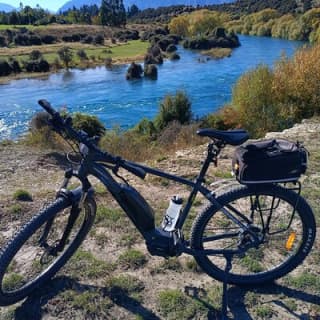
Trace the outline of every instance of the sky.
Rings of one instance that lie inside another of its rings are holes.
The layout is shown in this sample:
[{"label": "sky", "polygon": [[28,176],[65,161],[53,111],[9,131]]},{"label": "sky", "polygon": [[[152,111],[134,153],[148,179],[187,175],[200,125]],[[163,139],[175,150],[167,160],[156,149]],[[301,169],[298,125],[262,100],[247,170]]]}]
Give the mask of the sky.
[{"label": "sky", "polygon": [[64,5],[68,0],[22,0],[0,0],[1,3],[5,3],[17,8],[19,7],[21,1],[25,7],[25,5],[28,5],[35,8],[38,3],[43,9],[48,9],[51,11],[56,11]]}]

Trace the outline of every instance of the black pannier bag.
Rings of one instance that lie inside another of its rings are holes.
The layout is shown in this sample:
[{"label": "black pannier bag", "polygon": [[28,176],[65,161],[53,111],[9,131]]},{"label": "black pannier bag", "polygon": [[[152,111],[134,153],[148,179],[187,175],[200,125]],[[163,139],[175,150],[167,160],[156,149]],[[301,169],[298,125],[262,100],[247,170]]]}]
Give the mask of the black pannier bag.
[{"label": "black pannier bag", "polygon": [[282,182],[297,181],[301,175],[305,172],[307,168],[308,152],[299,142],[295,143],[282,139],[271,139],[269,140],[264,140],[238,147],[235,151],[235,154],[233,160],[233,171],[238,181],[243,184],[271,183]]}]

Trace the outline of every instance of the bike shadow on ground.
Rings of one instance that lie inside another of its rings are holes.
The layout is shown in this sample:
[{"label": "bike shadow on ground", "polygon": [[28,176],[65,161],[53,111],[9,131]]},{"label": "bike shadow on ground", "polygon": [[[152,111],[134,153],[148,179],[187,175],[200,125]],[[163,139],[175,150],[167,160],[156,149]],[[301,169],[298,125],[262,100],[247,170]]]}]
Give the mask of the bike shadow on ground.
[{"label": "bike shadow on ground", "polygon": [[[102,298],[109,298],[113,304],[117,305],[125,309],[129,312],[134,315],[140,316],[144,319],[157,320],[161,320],[151,311],[146,308],[136,299],[128,295],[126,291],[119,287],[116,287],[111,290],[105,287],[93,286],[94,285],[83,284],[67,276],[59,276],[49,281],[45,286],[44,286],[28,297],[15,311],[13,320],[42,320],[44,315],[52,312],[57,314],[57,317],[62,316],[65,318],[73,318],[64,308],[70,308],[70,305],[62,306],[64,299],[60,296],[68,290],[72,290],[79,294],[87,292],[93,292],[97,295],[101,295]],[[110,305],[105,307],[105,310],[98,310],[105,315],[98,319],[109,319],[108,310]],[[80,309],[78,313],[86,318],[85,311]]]},{"label": "bike shadow on ground", "polygon": [[[237,286],[229,286],[227,291],[228,301],[228,317],[227,317],[216,310],[202,298],[203,294],[196,288],[192,287],[191,294],[190,293],[190,287],[187,288],[190,296],[201,303],[210,310],[208,314],[208,320],[232,319],[251,320],[255,320],[254,316],[249,313],[246,301],[246,294],[250,292],[254,292],[254,294],[264,296],[271,296],[267,303],[272,303],[276,305],[280,308],[292,319],[310,320],[311,319],[320,319],[320,317],[310,318],[310,314],[304,314],[298,313],[288,307],[284,301],[283,297],[291,298],[302,302],[316,305],[320,305],[320,296],[308,293],[297,289],[293,289],[276,283],[271,283],[267,285],[239,287]],[[222,296],[221,298],[221,305],[222,303]]]}]

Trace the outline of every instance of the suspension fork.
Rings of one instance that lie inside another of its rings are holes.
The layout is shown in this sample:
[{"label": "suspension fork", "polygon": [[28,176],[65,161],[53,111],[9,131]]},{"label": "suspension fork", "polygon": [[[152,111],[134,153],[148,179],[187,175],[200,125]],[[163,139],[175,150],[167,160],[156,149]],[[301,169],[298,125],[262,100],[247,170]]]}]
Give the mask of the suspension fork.
[{"label": "suspension fork", "polygon": [[[39,244],[46,249],[47,253],[51,255],[55,255],[59,252],[63,250],[67,242],[68,238],[75,223],[83,207],[85,201],[91,188],[91,185],[87,178],[81,179],[79,178],[78,174],[71,169],[68,169],[65,173],[65,177],[61,186],[57,194],[56,198],[63,197],[71,200],[72,205],[70,213],[67,224],[64,230],[61,238],[58,243],[53,246],[48,246],[47,239],[49,234],[56,216],[54,216],[50,219],[49,219],[39,240]],[[75,176],[81,180],[82,186],[81,191],[77,189],[73,191],[68,191],[67,187],[72,176]],[[81,193],[79,197],[79,192]]]}]

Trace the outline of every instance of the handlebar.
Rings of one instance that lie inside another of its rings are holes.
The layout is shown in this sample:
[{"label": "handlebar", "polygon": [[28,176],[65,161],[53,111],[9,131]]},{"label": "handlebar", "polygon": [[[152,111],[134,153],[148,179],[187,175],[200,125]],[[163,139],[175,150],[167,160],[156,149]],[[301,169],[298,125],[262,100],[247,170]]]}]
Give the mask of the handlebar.
[{"label": "handlebar", "polygon": [[118,157],[115,157],[108,153],[102,151],[94,144],[92,139],[88,137],[86,133],[76,130],[71,126],[71,122],[67,119],[63,119],[58,111],[55,110],[47,100],[43,99],[38,101],[39,105],[45,109],[52,117],[52,124],[58,132],[63,131],[71,138],[87,146],[91,150],[95,152],[104,160],[110,163],[115,164],[123,168],[144,180],[146,173],[142,168],[136,166],[136,165]]}]

